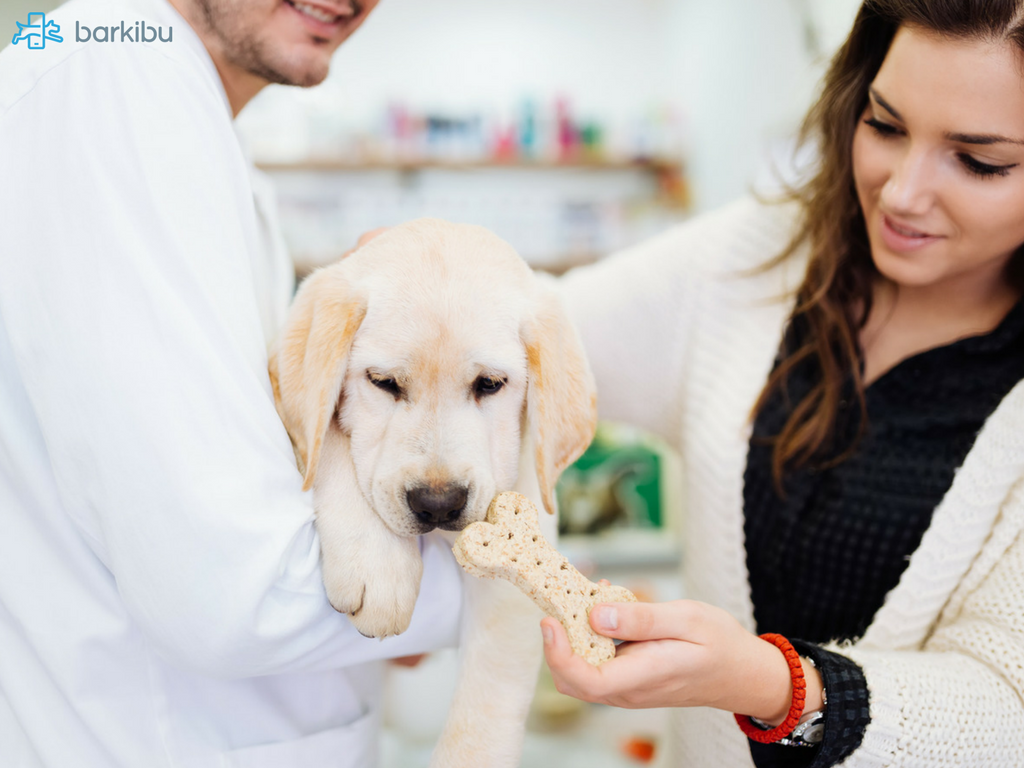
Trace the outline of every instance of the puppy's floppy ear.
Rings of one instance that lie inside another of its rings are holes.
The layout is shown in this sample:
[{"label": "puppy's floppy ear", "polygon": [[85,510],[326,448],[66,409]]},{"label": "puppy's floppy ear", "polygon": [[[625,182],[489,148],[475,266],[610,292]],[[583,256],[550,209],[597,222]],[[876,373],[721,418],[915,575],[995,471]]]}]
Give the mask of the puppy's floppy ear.
[{"label": "puppy's floppy ear", "polygon": [[572,462],[581,455],[590,443],[596,430],[596,388],[579,339],[556,295],[546,291],[540,298],[537,314],[525,323],[521,332],[527,355],[528,373],[527,410],[528,422],[536,453],[536,470],[545,508],[551,515],[555,512],[554,487],[559,475]]},{"label": "puppy's floppy ear", "polygon": [[346,370],[347,359],[355,334],[365,315],[365,301],[354,292],[339,264],[316,272],[304,281],[292,305],[284,328],[269,356],[269,371],[278,412],[292,441],[300,471],[304,476],[303,490],[308,490],[313,484],[323,441],[339,400]]}]

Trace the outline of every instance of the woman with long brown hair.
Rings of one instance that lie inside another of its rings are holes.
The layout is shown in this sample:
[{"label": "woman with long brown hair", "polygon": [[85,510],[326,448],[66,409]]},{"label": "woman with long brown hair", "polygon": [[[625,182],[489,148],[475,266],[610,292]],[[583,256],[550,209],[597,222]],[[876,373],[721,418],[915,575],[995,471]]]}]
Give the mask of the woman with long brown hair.
[{"label": "woman with long brown hair", "polygon": [[573,656],[558,622],[542,622],[547,658],[561,691],[622,707],[678,707],[670,763],[691,766],[1011,766],[1024,761],[1024,380],[1024,3],[1020,0],[866,0],[826,77],[822,95],[805,120],[803,140],[816,143],[819,160],[814,176],[779,205],[746,200],[681,227],[597,266],[569,273],[562,287],[593,364],[604,417],[643,424],[665,435],[682,453],[686,474],[683,564],[686,602],[597,606],[590,615],[595,630],[624,641],[617,658],[595,669]]}]

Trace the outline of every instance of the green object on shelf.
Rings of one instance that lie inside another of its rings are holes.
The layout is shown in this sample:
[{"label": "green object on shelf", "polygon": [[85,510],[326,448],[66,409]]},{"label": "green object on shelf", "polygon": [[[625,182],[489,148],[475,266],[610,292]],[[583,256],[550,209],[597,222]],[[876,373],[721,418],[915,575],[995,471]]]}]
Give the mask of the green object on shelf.
[{"label": "green object on shelf", "polygon": [[658,449],[649,441],[637,436],[632,430],[620,430],[602,423],[594,440],[582,456],[564,472],[557,487],[560,511],[560,534],[594,533],[613,528],[660,528],[663,524],[662,497],[662,476],[664,463]]}]

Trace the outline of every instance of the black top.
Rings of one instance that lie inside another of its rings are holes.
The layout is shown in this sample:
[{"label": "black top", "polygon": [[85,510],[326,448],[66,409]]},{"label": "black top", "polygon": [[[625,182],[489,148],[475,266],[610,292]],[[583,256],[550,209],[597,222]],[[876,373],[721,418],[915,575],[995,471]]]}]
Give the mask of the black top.
[{"label": "black top", "polygon": [[[893,367],[865,389],[868,429],[849,458],[831,469],[821,466],[851,446],[861,417],[851,382],[847,384],[835,438],[807,467],[784,473],[784,498],[777,495],[771,473],[771,448],[764,439],[779,434],[790,410],[821,376],[815,359],[798,366],[787,379],[788,398],[778,390],[755,419],[744,480],[745,536],[754,615],[759,633],[776,632],[787,636],[803,655],[812,657],[822,673],[829,699],[824,743],[815,749],[750,744],[757,767],[833,766],[858,747],[870,717],[866,685],[860,667],[845,657],[823,651],[816,644],[860,638],[899,579],[984,422],[1024,373],[1024,302],[1019,302],[994,331],[919,353]],[[809,331],[800,317],[787,328],[784,349],[796,349]]]}]

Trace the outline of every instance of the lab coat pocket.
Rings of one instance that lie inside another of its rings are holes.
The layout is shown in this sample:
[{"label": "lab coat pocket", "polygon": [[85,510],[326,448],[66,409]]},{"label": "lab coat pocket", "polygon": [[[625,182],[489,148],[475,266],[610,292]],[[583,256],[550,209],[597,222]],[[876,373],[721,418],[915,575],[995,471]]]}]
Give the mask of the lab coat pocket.
[{"label": "lab coat pocket", "polygon": [[238,749],[227,753],[225,765],[229,768],[373,768],[377,763],[377,750],[379,718],[372,711],[349,724],[319,732],[292,741],[271,743]]}]

